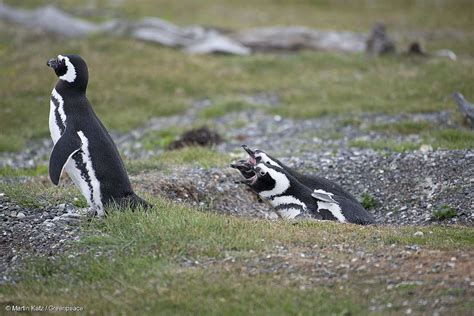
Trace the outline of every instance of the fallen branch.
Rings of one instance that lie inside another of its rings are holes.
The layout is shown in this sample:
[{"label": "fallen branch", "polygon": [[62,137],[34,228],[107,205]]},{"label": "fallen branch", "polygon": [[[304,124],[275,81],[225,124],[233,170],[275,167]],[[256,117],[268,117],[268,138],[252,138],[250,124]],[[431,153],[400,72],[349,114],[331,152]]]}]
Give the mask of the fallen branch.
[{"label": "fallen branch", "polygon": [[355,52],[363,52],[365,49],[366,36],[361,34],[351,32],[321,31],[299,26],[293,27],[269,27],[246,30],[232,34],[231,37],[242,44],[255,50],[265,51],[278,50],[294,50],[307,49],[324,51]]},{"label": "fallen branch", "polygon": [[472,129],[474,129],[474,105],[470,103],[466,100],[465,99],[461,93],[457,92],[456,91],[453,95],[453,99],[455,100],[458,105],[460,111]]},{"label": "fallen branch", "polygon": [[35,10],[26,10],[13,8],[0,3],[0,19],[19,24],[29,28],[35,28],[59,35],[72,38],[86,36],[93,33],[128,36],[140,40],[152,42],[170,47],[181,48],[190,53],[220,53],[242,55],[248,55],[254,50],[270,51],[275,50],[283,50],[287,51],[303,49],[343,52],[364,52],[366,36],[350,32],[322,31],[301,27],[273,27],[252,29],[228,34],[224,34],[215,29],[198,26],[181,27],[164,20],[154,17],[144,18],[140,21],[132,22],[125,20],[111,20],[101,24],[97,24],[77,18],[52,6],[41,7]]}]

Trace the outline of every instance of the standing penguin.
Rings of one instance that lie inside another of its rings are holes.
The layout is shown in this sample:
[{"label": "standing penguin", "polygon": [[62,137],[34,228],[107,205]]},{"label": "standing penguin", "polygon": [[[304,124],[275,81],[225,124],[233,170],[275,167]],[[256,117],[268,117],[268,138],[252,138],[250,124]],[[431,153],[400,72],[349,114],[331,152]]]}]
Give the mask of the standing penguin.
[{"label": "standing penguin", "polygon": [[90,208],[100,216],[105,215],[105,206],[115,203],[121,206],[134,208],[139,207],[147,208],[151,205],[136,195],[133,191],[123,163],[115,144],[104,126],[94,112],[86,96],[86,92],[88,81],[88,70],[85,61],[78,55],[59,56],[48,61],[47,65],[54,70],[59,79],[52,93],[50,104],[49,127],[54,146],[49,163],[49,174],[52,182],[57,186],[63,170],[68,174],[87,201]]},{"label": "standing penguin", "polygon": [[282,168],[264,163],[252,164],[248,162],[239,161],[231,166],[238,169],[245,178],[239,181],[247,185],[263,199],[273,206],[277,214],[281,217],[286,219],[305,218],[312,218],[322,220],[334,220],[345,223],[352,223],[364,225],[375,223],[373,217],[359,204],[345,197],[325,192],[321,190],[313,190],[307,187],[300,182],[288,172]]},{"label": "standing penguin", "polygon": [[313,190],[317,190],[322,191],[329,194],[335,194],[346,198],[356,203],[359,203],[356,198],[346,191],[339,185],[325,178],[315,175],[307,175],[300,173],[267,154],[263,151],[259,150],[251,150],[247,145],[242,145],[242,147],[250,156],[248,161],[253,164],[257,164],[261,162],[282,168],[304,185]]}]

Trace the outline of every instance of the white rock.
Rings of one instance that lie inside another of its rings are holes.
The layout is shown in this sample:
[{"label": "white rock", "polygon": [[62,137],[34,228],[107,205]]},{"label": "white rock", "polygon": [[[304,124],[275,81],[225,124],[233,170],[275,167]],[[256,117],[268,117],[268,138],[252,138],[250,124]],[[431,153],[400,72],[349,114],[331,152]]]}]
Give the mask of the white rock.
[{"label": "white rock", "polygon": [[23,212],[19,212],[16,217],[20,219],[27,217],[26,216]]},{"label": "white rock", "polygon": [[423,144],[422,144],[419,149],[420,151],[424,153],[427,152],[433,151],[433,149],[431,145]]},{"label": "white rock", "polygon": [[424,233],[420,231],[416,231],[418,232],[415,232],[413,236],[420,237],[421,237],[425,234]]}]

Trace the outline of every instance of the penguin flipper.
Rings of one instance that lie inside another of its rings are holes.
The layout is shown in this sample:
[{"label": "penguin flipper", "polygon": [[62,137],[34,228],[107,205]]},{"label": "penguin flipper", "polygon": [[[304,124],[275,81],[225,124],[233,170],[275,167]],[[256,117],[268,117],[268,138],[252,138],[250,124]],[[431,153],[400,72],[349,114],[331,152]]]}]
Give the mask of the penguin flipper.
[{"label": "penguin flipper", "polygon": [[334,203],[338,204],[338,202],[334,200],[331,193],[326,192],[323,190],[314,190],[311,195],[313,197],[321,201],[330,203]]},{"label": "penguin flipper", "polygon": [[58,185],[60,177],[65,165],[68,161],[76,152],[80,150],[82,142],[78,135],[75,133],[67,133],[67,129],[56,143],[51,154],[49,165],[49,174],[50,178],[54,185]]}]

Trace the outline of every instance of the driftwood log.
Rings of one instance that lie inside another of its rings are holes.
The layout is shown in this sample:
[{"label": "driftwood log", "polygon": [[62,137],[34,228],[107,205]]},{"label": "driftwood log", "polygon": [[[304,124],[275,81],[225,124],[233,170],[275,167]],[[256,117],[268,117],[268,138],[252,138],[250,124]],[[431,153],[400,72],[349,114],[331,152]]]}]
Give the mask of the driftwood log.
[{"label": "driftwood log", "polygon": [[273,27],[252,29],[239,32],[225,34],[215,29],[198,26],[181,27],[164,20],[154,17],[144,18],[135,22],[124,20],[112,20],[99,24],[77,18],[52,6],[47,6],[32,10],[17,9],[0,3],[0,18],[9,22],[19,24],[29,28],[39,29],[62,36],[71,38],[82,37],[95,33],[104,33],[110,35],[128,36],[140,40],[152,42],[171,47],[181,48],[190,53],[220,53],[242,55],[248,55],[254,50],[261,50],[265,51],[280,50],[290,51],[300,49],[342,52],[364,52],[366,35],[349,32],[321,31],[303,27]]},{"label": "driftwood log", "polygon": [[[275,51],[292,51],[304,49],[320,51],[353,53],[366,52],[373,55],[379,55],[395,52],[395,43],[387,34],[384,24],[376,23],[369,37],[359,33],[339,31],[323,31],[300,26],[255,28],[236,32],[225,31],[199,26],[188,26],[182,27],[156,17],[147,17],[137,21],[130,21],[123,19],[113,19],[100,24],[77,18],[53,6],[46,6],[33,10],[19,9],[0,3],[0,19],[32,29],[37,29],[64,37],[73,38],[83,37],[93,34],[101,33],[108,36],[124,36],[155,43],[165,46],[183,49],[185,52],[200,54],[216,53],[240,55],[248,55],[256,51],[270,52]],[[451,50],[440,50],[431,54],[425,53],[424,56],[442,57],[456,60],[456,55]],[[413,50],[421,47],[412,47]]]},{"label": "driftwood log", "polygon": [[366,43],[366,50],[368,54],[375,55],[380,55],[394,53],[396,51],[394,42],[387,34],[385,25],[381,23],[376,23],[373,28],[369,37]]},{"label": "driftwood log", "polygon": [[468,102],[461,93],[457,92],[456,91],[453,95],[453,99],[455,100],[458,105],[460,111],[468,124],[470,125],[471,129],[474,129],[474,105]]},{"label": "driftwood log", "polygon": [[293,27],[268,27],[246,30],[232,34],[231,37],[235,40],[246,46],[259,51],[277,51],[281,50],[290,51],[304,49],[318,50],[322,51],[357,52],[363,52],[365,49],[366,35],[350,32],[328,31],[323,31],[297,26]]}]

